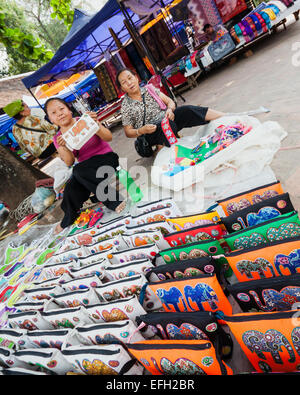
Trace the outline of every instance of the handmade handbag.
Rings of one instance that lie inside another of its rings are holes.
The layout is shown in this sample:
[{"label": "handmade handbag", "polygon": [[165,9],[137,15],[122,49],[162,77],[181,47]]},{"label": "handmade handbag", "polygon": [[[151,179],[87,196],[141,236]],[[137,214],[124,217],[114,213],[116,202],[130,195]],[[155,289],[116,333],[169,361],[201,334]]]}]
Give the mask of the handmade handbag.
[{"label": "handmade handbag", "polygon": [[230,334],[226,333],[221,325],[217,321],[215,316],[212,312],[200,311],[195,312],[178,312],[174,313],[156,312],[137,317],[137,323],[139,326],[141,334],[146,327],[152,330],[154,335],[166,340],[209,340],[214,346],[218,355],[223,359],[231,357],[233,349],[233,343]]},{"label": "handmade handbag", "polygon": [[124,263],[128,263],[132,261],[143,259],[148,259],[152,261],[155,257],[159,250],[156,244],[149,244],[147,245],[141,246],[116,252],[114,252],[108,255],[108,258],[112,265],[118,265]]},{"label": "handmade handbag", "polygon": [[[220,310],[226,314],[232,314],[232,307],[224,293],[219,282],[215,274],[205,274],[187,279],[187,278],[148,283],[147,288],[149,293],[152,292],[158,299],[166,312],[209,311],[215,312]],[[143,293],[140,294],[140,303],[143,304]]]},{"label": "handmade handbag", "polygon": [[174,210],[170,207],[163,207],[165,208],[161,208],[144,213],[140,214],[136,216],[132,216],[132,219],[130,223],[130,226],[134,226],[144,224],[146,224],[150,222],[162,221],[166,221],[168,217],[173,217],[177,214],[179,214],[178,211]]},{"label": "handmade handbag", "polygon": [[[50,329],[52,330],[44,331],[40,330],[28,331],[20,340],[23,341],[22,347],[23,349],[32,348],[42,348],[40,349],[49,348],[53,348],[61,350],[63,345],[65,342],[68,336],[71,332],[71,329]],[[69,345],[73,345],[70,340]],[[78,343],[74,343],[75,346]]]},{"label": "handmade handbag", "polygon": [[137,328],[133,321],[129,320],[122,320],[122,321],[111,323],[105,323],[95,324],[84,326],[78,326],[69,332],[68,336],[66,340],[66,344],[82,345],[87,346],[107,344],[123,344],[127,342],[129,338],[132,342],[145,340],[141,333]]},{"label": "handmade handbag", "polygon": [[272,242],[245,250],[237,250],[226,255],[227,261],[239,281],[247,281],[265,278],[295,274],[300,272],[300,237],[293,238],[280,241]]},{"label": "handmade handbag", "polygon": [[227,217],[222,217],[221,220],[224,225],[229,233],[230,233],[253,226],[264,223],[264,222],[277,217],[282,214],[291,213],[295,210],[291,201],[290,202],[289,194],[285,193],[252,205],[236,212],[232,214]]},{"label": "handmade handbag", "polygon": [[177,261],[171,264],[167,264],[154,267],[146,273],[146,277],[149,282],[155,282],[173,279],[189,278],[197,276],[202,274],[206,274],[215,273],[220,281],[220,274],[221,270],[213,257],[209,256],[208,256],[198,258],[194,259],[189,259],[182,261]]},{"label": "handmade handbag", "polygon": [[160,230],[148,230],[150,231],[145,231],[137,232],[133,234],[129,234],[125,233],[121,236],[124,243],[124,249],[139,247],[140,246],[155,243],[160,250],[168,248],[169,246],[168,242],[165,240]]},{"label": "handmade handbag", "polygon": [[8,322],[11,328],[15,329],[16,328],[25,329],[30,331],[31,330],[35,330],[39,329],[44,330],[52,329],[53,328],[51,324],[45,320],[42,314],[38,311],[28,311],[26,312],[12,313],[8,315]]},{"label": "handmade handbag", "polygon": [[169,246],[174,247],[181,245],[199,241],[204,240],[216,239],[218,240],[224,237],[224,235],[228,233],[224,231],[220,224],[216,223],[218,224],[205,225],[188,228],[187,230],[184,230],[170,233],[164,236],[164,239],[168,242]]},{"label": "handmade handbag", "polygon": [[104,271],[103,276],[106,281],[112,281],[119,280],[139,274],[143,274],[146,275],[154,266],[149,259],[142,259],[119,265],[115,265],[106,267]]},{"label": "handmade handbag", "polygon": [[98,262],[90,264],[88,264],[78,268],[72,268],[70,269],[70,273],[73,278],[79,278],[88,276],[92,275],[96,275],[100,280],[103,278],[104,268],[106,264],[106,260],[103,259]]},{"label": "handmade handbag", "polygon": [[70,291],[74,291],[80,289],[87,289],[91,287],[95,288],[102,285],[102,283],[99,277],[95,274],[90,274],[92,275],[89,275],[73,279],[69,281],[67,281],[61,284],[61,286],[66,292]]},{"label": "handmade handbag", "polygon": [[233,375],[232,370],[221,360],[218,357],[212,343],[206,340],[148,340],[127,345],[129,352],[153,375]]},{"label": "handmade handbag", "polygon": [[175,227],[170,224],[166,221],[154,221],[156,222],[152,222],[135,226],[127,226],[126,229],[126,233],[131,233],[129,234],[138,233],[142,231],[156,230],[160,230],[163,235],[167,234],[174,231]]},{"label": "handmade handbag", "polygon": [[260,311],[269,312],[273,311],[292,310],[294,304],[300,303],[300,274],[294,274],[294,275],[256,280],[249,282],[242,282],[226,286],[228,291],[232,295],[239,305],[243,312]]},{"label": "handmade handbag", "polygon": [[[92,324],[93,322],[89,317],[84,307],[80,306],[75,308],[68,308],[64,309],[62,308],[58,308],[54,310],[50,310],[41,312],[41,315],[45,321],[47,321],[51,326],[43,329],[49,329],[53,328],[57,329],[66,328],[73,328],[78,325]],[[39,328],[37,329],[41,329],[43,328]]]},{"label": "handmade handbag", "polygon": [[167,218],[167,222],[174,226],[177,231],[187,229],[192,227],[213,224],[220,222],[220,218],[219,214],[215,211],[210,211],[212,212],[206,212],[192,215],[173,218]]},{"label": "handmade handbag", "polygon": [[169,198],[163,198],[159,200],[146,203],[141,203],[137,204],[136,209],[137,215],[145,213],[151,211],[164,208],[168,208],[174,212],[176,217],[177,216],[183,215],[181,211],[172,197],[167,197]]},{"label": "handmade handbag", "polygon": [[276,372],[293,372],[299,370],[300,358],[299,350],[300,348],[300,329],[298,323],[298,318],[297,310],[293,311],[260,313],[245,313],[222,317],[230,329],[248,359],[256,371],[265,373]]},{"label": "handmade handbag", "polygon": [[74,346],[66,348],[62,352],[63,357],[67,360],[72,367],[71,371],[79,374],[94,375],[142,375],[143,371],[142,367],[137,365],[135,360],[129,355],[121,345],[115,344],[107,345],[109,344],[104,344],[100,347],[94,346]]},{"label": "handmade handbag", "polygon": [[[142,157],[149,157],[153,156],[153,150],[151,146],[148,142],[145,135],[142,135],[136,138],[134,145],[135,143],[135,148],[138,154]],[[146,113],[145,98],[145,94],[143,94],[142,97],[144,107],[143,122],[143,127],[145,124]]]},{"label": "handmade handbag", "polygon": [[[224,251],[220,244],[218,240],[213,239],[211,240],[207,240],[191,243],[186,244],[175,247],[170,248],[159,252],[156,256],[154,263],[156,266],[167,263],[168,264],[173,263],[177,261],[182,261],[188,259],[195,259],[200,257],[207,256],[223,255]],[[219,263],[223,263],[226,259],[222,257],[218,258]]]},{"label": "handmade handbag", "polygon": [[300,222],[297,212],[284,214],[258,225],[243,229],[243,230],[232,233],[223,237],[231,251],[259,246],[267,243],[268,242],[283,240],[288,238],[300,236]]},{"label": "handmade handbag", "polygon": [[222,208],[224,212],[225,216],[232,214],[237,211],[241,210],[252,205],[263,201],[277,195],[283,194],[284,192],[281,185],[279,181],[268,184],[245,191],[235,195],[233,195],[221,200],[216,201]]},{"label": "handmade handbag", "polygon": [[53,300],[61,307],[63,308],[92,305],[106,300],[100,298],[98,293],[96,293],[94,288],[88,288],[86,289],[79,289],[75,291],[67,292],[63,293],[59,295],[54,295]]}]

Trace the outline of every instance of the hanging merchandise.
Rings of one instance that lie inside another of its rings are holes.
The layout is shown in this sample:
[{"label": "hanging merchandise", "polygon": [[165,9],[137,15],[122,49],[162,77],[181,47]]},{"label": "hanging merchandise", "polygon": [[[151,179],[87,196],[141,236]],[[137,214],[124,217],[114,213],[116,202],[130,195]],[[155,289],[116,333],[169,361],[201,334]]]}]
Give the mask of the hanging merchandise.
[{"label": "hanging merchandise", "polygon": [[97,77],[102,90],[104,95],[107,102],[109,102],[117,98],[118,96],[113,83],[112,82],[104,63],[102,63],[94,69],[94,71]]},{"label": "hanging merchandise", "polygon": [[149,78],[151,78],[151,74],[144,63],[134,43],[135,42],[132,42],[126,46],[125,49],[128,56],[135,69],[139,75],[141,79],[141,80],[148,81]]},{"label": "hanging merchandise", "polygon": [[194,34],[194,39],[197,44],[205,40],[205,34],[203,30],[205,24],[209,24],[213,26],[217,25],[222,24],[222,19],[216,6],[214,0],[190,0],[187,6],[189,10],[189,16],[192,22],[195,35]]},{"label": "hanging merchandise", "polygon": [[223,24],[227,22],[235,16],[239,14],[247,9],[247,5],[245,0],[214,0],[221,17]]}]

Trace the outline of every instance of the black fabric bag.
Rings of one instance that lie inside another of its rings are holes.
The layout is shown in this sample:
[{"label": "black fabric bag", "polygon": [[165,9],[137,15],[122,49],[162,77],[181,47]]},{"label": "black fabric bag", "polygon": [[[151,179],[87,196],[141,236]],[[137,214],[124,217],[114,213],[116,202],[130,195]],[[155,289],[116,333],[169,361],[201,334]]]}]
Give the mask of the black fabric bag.
[{"label": "black fabric bag", "polygon": [[263,311],[264,312],[291,310],[294,303],[300,303],[300,274],[293,274],[295,275],[282,276],[250,281],[241,282],[234,284],[228,285],[227,289],[239,305],[243,312]]},{"label": "black fabric bag", "polygon": [[177,340],[196,340],[207,339],[212,342],[217,352],[223,360],[231,357],[233,349],[233,342],[231,337],[222,327],[217,321],[215,314],[211,312],[201,311],[195,312],[178,312],[174,313],[170,312],[159,312],[151,313],[139,316],[135,319],[138,325],[143,323],[147,326],[141,329],[141,333],[150,327],[153,332],[162,339]]},{"label": "black fabric bag", "polygon": [[241,210],[235,212],[227,217],[222,217],[221,220],[229,234],[252,226],[264,223],[264,222],[277,217],[282,214],[286,214],[295,210],[288,193],[284,193],[270,198],[258,203],[252,205]]},{"label": "black fabric bag", "polygon": [[[135,141],[135,148],[138,154],[142,157],[149,157],[153,156],[153,150],[149,143],[148,142],[145,135],[140,135]],[[145,95],[142,96],[144,107],[144,112],[143,127],[145,123],[146,110],[145,103]]]}]

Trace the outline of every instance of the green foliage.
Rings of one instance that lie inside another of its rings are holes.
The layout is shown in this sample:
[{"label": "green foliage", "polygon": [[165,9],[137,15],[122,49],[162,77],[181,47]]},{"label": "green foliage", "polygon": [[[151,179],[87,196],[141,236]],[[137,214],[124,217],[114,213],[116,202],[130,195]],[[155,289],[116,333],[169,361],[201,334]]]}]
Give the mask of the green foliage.
[{"label": "green foliage", "polygon": [[62,20],[69,30],[72,25],[73,21],[74,11],[71,7],[72,6],[71,1],[72,0],[50,0],[50,4],[53,10],[51,14],[51,18],[57,18],[60,20]]}]

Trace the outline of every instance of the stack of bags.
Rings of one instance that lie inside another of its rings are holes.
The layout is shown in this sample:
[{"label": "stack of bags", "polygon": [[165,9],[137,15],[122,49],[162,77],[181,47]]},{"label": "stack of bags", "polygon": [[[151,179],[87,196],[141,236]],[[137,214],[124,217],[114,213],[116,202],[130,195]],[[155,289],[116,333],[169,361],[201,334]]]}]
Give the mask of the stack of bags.
[{"label": "stack of bags", "polygon": [[[51,243],[40,244],[29,251],[22,245],[18,250],[7,252],[0,285],[6,291],[2,301],[0,337],[0,362],[3,374],[124,374],[131,375],[154,374],[166,375],[183,374],[231,375],[235,373],[230,365],[234,358],[233,335],[257,372],[295,372],[299,363],[299,328],[293,325],[294,306],[300,299],[298,244],[300,245],[300,222],[287,193],[283,191],[279,181],[217,202],[214,211],[184,216],[172,198],[137,205],[135,215],[124,215],[105,222],[103,217],[91,227],[76,231]],[[19,267],[9,273],[18,262]]]},{"label": "stack of bags", "polygon": [[287,8],[287,7],[283,2],[278,0],[274,0],[267,3],[263,3],[264,7],[261,5],[245,17],[238,23],[233,26],[230,31],[231,36],[234,38],[237,44],[244,44],[250,42],[260,35],[270,30],[272,26],[276,25],[281,15]]}]

